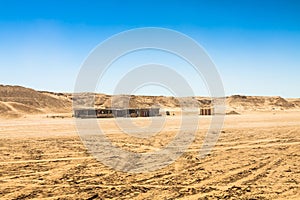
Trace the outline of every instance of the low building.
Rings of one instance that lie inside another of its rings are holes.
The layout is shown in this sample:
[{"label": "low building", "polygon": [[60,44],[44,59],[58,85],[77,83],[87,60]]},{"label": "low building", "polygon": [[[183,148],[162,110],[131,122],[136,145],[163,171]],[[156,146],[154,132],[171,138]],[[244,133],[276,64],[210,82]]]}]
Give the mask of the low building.
[{"label": "low building", "polygon": [[96,110],[91,108],[84,108],[80,109],[75,109],[74,112],[74,117],[79,118],[96,118]]},{"label": "low building", "polygon": [[214,115],[214,111],[213,107],[202,107],[204,108],[200,108],[200,115]]},{"label": "low building", "polygon": [[74,116],[77,118],[103,118],[122,117],[148,117],[159,116],[159,112],[160,108],[130,108],[126,109],[122,108],[100,108],[102,109],[94,108],[84,108],[80,109],[74,109]]}]

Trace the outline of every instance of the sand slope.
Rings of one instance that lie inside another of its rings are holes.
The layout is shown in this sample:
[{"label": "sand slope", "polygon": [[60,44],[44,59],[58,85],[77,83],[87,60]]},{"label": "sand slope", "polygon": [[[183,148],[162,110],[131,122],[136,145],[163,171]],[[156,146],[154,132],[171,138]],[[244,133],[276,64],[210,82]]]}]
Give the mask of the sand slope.
[{"label": "sand slope", "polygon": [[277,96],[273,97],[255,96],[248,96],[235,95],[231,96],[226,99],[226,103],[228,107],[234,110],[242,112],[245,111],[268,111],[287,110],[291,110],[296,109],[296,110],[300,108],[300,101],[296,99],[290,100],[292,99],[285,99],[281,97]]},{"label": "sand slope", "polygon": [[46,93],[35,91],[35,90],[19,86],[10,86],[0,85],[0,111],[1,117],[19,117],[26,114],[31,114],[56,113],[71,112],[71,102],[66,98],[62,98],[58,95],[52,95]]}]

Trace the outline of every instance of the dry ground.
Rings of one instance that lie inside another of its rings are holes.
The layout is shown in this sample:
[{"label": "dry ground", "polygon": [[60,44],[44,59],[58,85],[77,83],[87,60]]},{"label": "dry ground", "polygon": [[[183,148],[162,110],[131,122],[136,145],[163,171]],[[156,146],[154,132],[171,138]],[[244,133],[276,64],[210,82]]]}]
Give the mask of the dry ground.
[{"label": "dry ground", "polygon": [[[20,119],[0,120],[0,199],[107,199],[265,199],[300,199],[300,112],[280,112],[276,113],[257,113],[226,116],[226,121],[222,133],[216,146],[209,156],[203,159],[197,157],[210,120],[210,117],[200,117],[199,127],[195,141],[186,152],[174,163],[160,170],[148,173],[134,174],[115,171],[96,161],[86,150],[77,134],[74,119],[70,118],[60,119],[51,119],[41,116],[28,117]],[[165,123],[165,128],[157,135],[149,139],[139,139],[127,136],[120,132],[113,119],[100,119],[99,122],[114,144],[131,151],[144,152],[162,147],[166,145],[179,128],[180,116],[170,116]],[[149,124],[149,118],[137,118],[133,120],[135,124],[142,126]]]}]

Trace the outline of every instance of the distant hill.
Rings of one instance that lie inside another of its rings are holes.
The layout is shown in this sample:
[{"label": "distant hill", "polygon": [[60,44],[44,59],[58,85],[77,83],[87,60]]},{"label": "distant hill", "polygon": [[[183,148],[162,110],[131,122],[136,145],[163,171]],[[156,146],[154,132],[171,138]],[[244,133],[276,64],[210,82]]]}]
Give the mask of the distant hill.
[{"label": "distant hill", "polygon": [[[17,86],[0,85],[0,117],[10,118],[13,117],[20,117],[26,115],[58,113],[63,113],[72,114],[72,99],[75,98],[78,103],[92,106],[85,100],[89,98],[75,97],[67,93],[58,93],[43,91],[38,91],[28,88]],[[196,109],[202,106],[209,106],[211,103],[211,99],[207,97],[188,97],[180,98],[160,96],[146,96],[124,95],[115,96],[103,94],[95,94],[95,107],[123,107],[126,105],[136,108],[158,106],[167,109],[179,109],[181,104],[192,109]],[[279,97],[245,96],[239,95],[234,95],[226,98],[226,109],[228,113],[240,113],[256,111],[275,111],[296,110],[300,110],[300,98],[286,99]],[[86,93],[85,96],[94,96],[94,94]],[[113,99],[113,104],[111,103]]]},{"label": "distant hill", "polygon": [[58,95],[51,95],[51,93],[46,93],[35,91],[35,90],[19,86],[14,86],[0,85],[0,113],[1,117],[19,117],[24,115],[33,114],[59,113],[71,113],[71,101],[65,97],[62,97]]},{"label": "distant hill", "polygon": [[252,96],[232,95],[234,96],[227,97],[226,100],[226,105],[228,105],[228,109],[231,109],[239,112],[250,111],[278,111],[300,109],[300,99],[285,99],[281,97],[277,96],[266,97],[262,96]]},{"label": "distant hill", "polygon": [[[197,108],[205,106],[210,106],[212,102],[209,97],[185,97],[177,98],[173,97],[157,96],[145,96],[123,95],[114,96],[102,94],[95,94],[95,106],[102,107],[123,107],[124,105],[128,105],[133,108],[157,106],[169,109],[180,108],[181,104],[186,108]],[[226,108],[227,112],[234,111],[241,113],[249,111],[276,111],[291,110],[300,109],[300,99],[285,99],[278,96],[274,97],[256,96],[250,96],[235,95],[226,97]],[[94,96],[94,94],[85,94],[90,95]],[[81,104],[84,104],[82,99]],[[89,103],[86,104],[88,107]],[[129,104],[128,99],[130,99]]]}]

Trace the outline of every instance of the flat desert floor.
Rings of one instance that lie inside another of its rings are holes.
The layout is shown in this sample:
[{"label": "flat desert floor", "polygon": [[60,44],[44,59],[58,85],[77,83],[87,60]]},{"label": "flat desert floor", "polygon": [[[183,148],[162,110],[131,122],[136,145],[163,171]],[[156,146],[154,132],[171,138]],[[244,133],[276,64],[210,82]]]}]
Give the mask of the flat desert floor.
[{"label": "flat desert floor", "polygon": [[[0,199],[143,199],[300,199],[300,112],[279,112],[277,113],[252,113],[240,115],[228,115],[216,146],[206,158],[199,158],[199,152],[211,118],[207,116],[199,117],[199,127],[194,141],[183,155],[173,163],[156,171],[144,173],[129,173],[116,171],[104,165],[90,155],[77,134],[74,118],[54,119],[43,116],[34,116],[17,119],[0,119]],[[130,151],[139,152],[145,152],[155,149],[159,149],[168,144],[179,128],[180,116],[167,116],[162,132],[149,138],[137,138],[123,134],[115,124],[115,119],[98,119],[99,123],[110,139],[115,145]],[[131,121],[141,127],[149,125],[151,118],[136,118]]]}]

